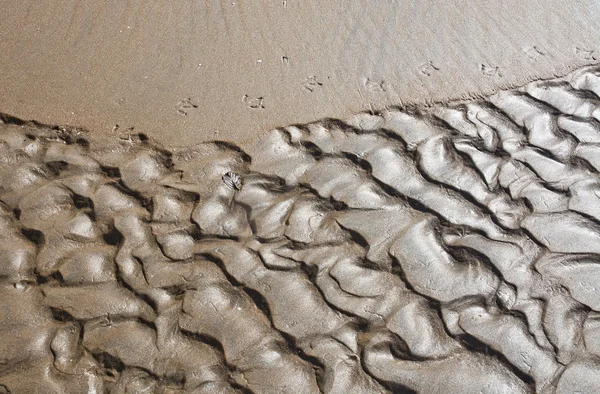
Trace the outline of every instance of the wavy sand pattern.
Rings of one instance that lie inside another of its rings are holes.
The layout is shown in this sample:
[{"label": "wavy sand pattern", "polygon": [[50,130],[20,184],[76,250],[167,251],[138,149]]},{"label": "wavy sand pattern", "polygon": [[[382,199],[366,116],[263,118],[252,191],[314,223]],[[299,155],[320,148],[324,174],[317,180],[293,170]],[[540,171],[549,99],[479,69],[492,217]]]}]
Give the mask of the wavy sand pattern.
[{"label": "wavy sand pattern", "polygon": [[359,115],[347,121],[332,119],[277,129],[256,144],[242,148],[218,141],[185,148],[164,149],[140,134],[104,140],[75,130],[24,123],[5,117],[0,134],[0,267],[2,308],[0,318],[0,392],[231,393],[546,393],[599,392],[600,380],[600,69],[591,67],[559,80],[537,82],[481,100],[453,106]]}]

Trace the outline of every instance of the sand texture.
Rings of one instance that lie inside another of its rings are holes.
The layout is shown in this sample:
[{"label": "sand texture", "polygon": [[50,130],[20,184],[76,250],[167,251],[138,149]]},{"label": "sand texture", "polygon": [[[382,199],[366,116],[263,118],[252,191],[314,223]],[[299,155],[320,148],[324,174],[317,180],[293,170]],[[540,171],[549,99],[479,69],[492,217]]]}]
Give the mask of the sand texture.
[{"label": "sand texture", "polygon": [[345,118],[365,109],[428,104],[458,99],[479,98],[542,78],[558,78],[579,67],[600,62],[600,3],[596,0],[194,0],[179,1],[83,0],[4,0],[0,2],[0,110],[22,119],[83,127],[96,134],[121,133],[128,129],[142,132],[163,143],[181,145],[215,139],[233,142],[251,141],[269,129],[293,123],[307,123],[323,117]]},{"label": "sand texture", "polygon": [[216,141],[168,149],[140,133],[103,137],[67,127],[50,127],[5,116],[0,127],[0,393],[488,393],[598,393],[600,385],[600,68],[585,68],[561,79],[539,82],[455,106],[436,106],[413,111],[388,111],[278,128],[255,143],[242,146]]}]

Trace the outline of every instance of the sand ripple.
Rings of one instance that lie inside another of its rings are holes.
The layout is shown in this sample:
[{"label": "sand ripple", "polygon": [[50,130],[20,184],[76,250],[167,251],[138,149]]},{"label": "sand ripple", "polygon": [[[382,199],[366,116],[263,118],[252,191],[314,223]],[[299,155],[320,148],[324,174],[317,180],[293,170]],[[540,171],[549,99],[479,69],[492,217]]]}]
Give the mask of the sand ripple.
[{"label": "sand ripple", "polygon": [[600,81],[598,69],[583,69],[561,80],[539,82],[460,105],[359,115],[346,121],[331,119],[277,129],[252,146],[238,147],[224,142],[209,142],[188,148],[164,149],[140,134],[100,139],[72,129],[52,128],[5,117],[0,136],[0,392],[231,393],[382,393],[394,392],[461,393],[600,392]]}]

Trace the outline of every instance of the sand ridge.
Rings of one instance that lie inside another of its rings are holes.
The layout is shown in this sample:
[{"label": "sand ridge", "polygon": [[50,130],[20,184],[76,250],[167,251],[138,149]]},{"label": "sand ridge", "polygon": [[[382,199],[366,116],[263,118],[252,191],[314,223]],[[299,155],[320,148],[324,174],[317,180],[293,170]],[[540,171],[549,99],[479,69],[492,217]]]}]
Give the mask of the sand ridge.
[{"label": "sand ridge", "polygon": [[5,392],[322,393],[531,393],[596,392],[600,386],[600,302],[598,254],[600,250],[600,69],[587,67],[563,79],[535,83],[463,105],[359,115],[345,121],[333,119],[279,128],[252,145],[238,146],[221,140],[168,150],[140,133],[104,138],[69,128],[43,126],[4,116],[0,134],[0,290],[3,308],[0,317],[0,386]]}]

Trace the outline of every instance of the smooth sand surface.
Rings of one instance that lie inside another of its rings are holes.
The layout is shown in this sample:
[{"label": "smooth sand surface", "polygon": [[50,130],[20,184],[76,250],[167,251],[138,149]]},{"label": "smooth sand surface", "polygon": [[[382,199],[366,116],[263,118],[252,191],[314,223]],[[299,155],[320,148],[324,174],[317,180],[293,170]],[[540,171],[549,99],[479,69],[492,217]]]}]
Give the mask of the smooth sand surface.
[{"label": "smooth sand surface", "polygon": [[58,127],[50,128],[5,117],[0,132],[0,393],[288,393],[503,393],[598,393],[600,384],[600,68],[588,68],[558,80],[534,83],[462,104],[409,111],[393,110],[279,128],[248,145],[209,141],[192,147],[165,149],[141,134],[113,137]]},{"label": "smooth sand surface", "polygon": [[42,2],[35,0],[7,0],[0,2],[0,109],[5,113],[50,124],[65,124],[82,127],[96,133],[142,132],[172,146],[216,139],[234,141],[250,140],[272,128],[329,117],[338,118],[369,109],[478,97],[537,79],[563,75],[574,68],[600,60],[600,4],[595,0],[423,1],[380,0],[376,1],[309,1],[287,0],[151,2],[113,0],[93,1],[57,0]]}]

